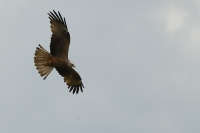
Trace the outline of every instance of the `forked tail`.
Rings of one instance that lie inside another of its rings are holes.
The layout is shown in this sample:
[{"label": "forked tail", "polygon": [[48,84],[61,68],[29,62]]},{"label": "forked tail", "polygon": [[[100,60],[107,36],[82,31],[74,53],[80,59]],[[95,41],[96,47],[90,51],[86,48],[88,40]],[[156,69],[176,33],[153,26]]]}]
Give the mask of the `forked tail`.
[{"label": "forked tail", "polygon": [[38,45],[40,46],[36,48],[35,54],[34,61],[36,68],[41,76],[45,76],[44,79],[45,80],[46,78],[54,68],[55,67],[51,66],[52,55],[47,51],[40,45]]}]

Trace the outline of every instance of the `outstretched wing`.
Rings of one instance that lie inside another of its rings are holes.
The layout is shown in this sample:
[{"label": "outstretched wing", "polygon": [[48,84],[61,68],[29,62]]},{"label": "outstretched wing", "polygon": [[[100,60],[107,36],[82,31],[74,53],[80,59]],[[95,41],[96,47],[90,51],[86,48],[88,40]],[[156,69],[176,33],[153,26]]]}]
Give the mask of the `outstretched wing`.
[{"label": "outstretched wing", "polygon": [[68,58],[68,52],[70,41],[70,35],[68,31],[67,25],[64,17],[63,19],[59,11],[56,13],[53,9],[53,12],[48,13],[51,25],[51,29],[52,33],[50,47],[50,51],[53,56],[62,57]]},{"label": "outstretched wing", "polygon": [[84,87],[80,76],[73,68],[69,67],[56,67],[56,69],[61,76],[64,77],[64,82],[66,82],[68,86],[69,90],[70,88],[69,92],[71,92],[72,91],[74,95],[75,91],[77,95],[79,91],[79,88],[83,93],[83,89]]}]

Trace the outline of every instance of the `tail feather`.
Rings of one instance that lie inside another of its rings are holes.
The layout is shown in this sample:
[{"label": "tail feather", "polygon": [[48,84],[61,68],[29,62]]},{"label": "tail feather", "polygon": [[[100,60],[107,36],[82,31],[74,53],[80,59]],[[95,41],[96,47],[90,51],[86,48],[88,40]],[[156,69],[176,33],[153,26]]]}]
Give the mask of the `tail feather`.
[{"label": "tail feather", "polygon": [[51,66],[52,55],[47,51],[40,45],[38,45],[40,46],[36,48],[35,57],[34,56],[34,61],[36,68],[41,76],[45,76],[44,79],[45,80],[46,78],[54,68],[55,67]]}]

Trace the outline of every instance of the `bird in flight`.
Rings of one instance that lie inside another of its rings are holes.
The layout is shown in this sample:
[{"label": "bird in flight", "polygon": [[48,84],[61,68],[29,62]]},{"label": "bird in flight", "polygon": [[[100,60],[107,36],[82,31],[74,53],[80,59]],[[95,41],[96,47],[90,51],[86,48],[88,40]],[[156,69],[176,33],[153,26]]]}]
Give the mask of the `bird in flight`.
[{"label": "bird in flight", "polygon": [[54,11],[48,13],[50,21],[50,26],[52,34],[51,38],[50,47],[50,53],[43,48],[39,43],[39,45],[36,49],[35,54],[34,61],[36,68],[41,76],[43,77],[44,75],[44,81],[54,68],[55,68],[59,74],[63,77],[64,77],[64,82],[68,85],[69,91],[78,94],[79,90],[80,89],[83,93],[84,84],[83,86],[82,80],[80,76],[73,68],[74,67],[75,69],[75,65],[68,59],[68,54],[70,42],[70,34],[68,30],[65,18],[62,18],[62,17],[59,11],[58,12],[58,13],[53,10]]}]

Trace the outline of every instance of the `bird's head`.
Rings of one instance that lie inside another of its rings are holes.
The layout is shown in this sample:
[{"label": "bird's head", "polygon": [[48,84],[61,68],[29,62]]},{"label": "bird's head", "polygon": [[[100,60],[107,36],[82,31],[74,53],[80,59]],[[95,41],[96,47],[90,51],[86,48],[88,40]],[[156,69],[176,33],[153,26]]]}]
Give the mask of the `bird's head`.
[{"label": "bird's head", "polygon": [[70,67],[74,67],[75,69],[75,64],[69,60],[68,64]]}]

